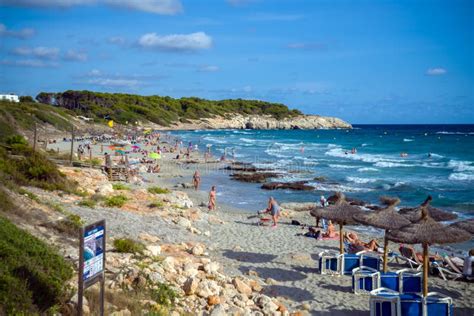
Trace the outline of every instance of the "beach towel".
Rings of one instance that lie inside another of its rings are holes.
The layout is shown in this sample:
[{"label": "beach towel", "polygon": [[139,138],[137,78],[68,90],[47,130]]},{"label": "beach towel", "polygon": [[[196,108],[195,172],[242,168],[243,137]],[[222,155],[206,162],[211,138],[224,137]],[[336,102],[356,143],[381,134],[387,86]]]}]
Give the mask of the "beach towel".
[{"label": "beach towel", "polygon": [[336,232],[334,237],[322,237],[322,240],[338,240],[339,238],[339,234],[337,233]]}]

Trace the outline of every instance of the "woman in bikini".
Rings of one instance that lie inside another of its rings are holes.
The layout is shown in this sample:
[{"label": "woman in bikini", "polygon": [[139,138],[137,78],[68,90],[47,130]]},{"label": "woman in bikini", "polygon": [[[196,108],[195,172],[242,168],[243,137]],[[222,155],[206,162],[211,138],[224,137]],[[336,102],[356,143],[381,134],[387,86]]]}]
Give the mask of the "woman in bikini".
[{"label": "woman in bikini", "polygon": [[212,186],[209,195],[209,202],[208,207],[210,211],[216,210],[216,187],[214,186]]},{"label": "woman in bikini", "polygon": [[198,170],[196,170],[193,176],[193,183],[195,190],[198,190],[200,185],[201,179],[200,174]]}]

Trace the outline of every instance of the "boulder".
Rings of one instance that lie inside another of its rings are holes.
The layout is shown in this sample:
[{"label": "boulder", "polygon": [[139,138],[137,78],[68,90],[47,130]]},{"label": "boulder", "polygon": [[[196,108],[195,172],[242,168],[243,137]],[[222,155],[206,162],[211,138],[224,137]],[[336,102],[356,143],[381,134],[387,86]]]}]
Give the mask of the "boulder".
[{"label": "boulder", "polygon": [[211,306],[216,305],[220,303],[220,299],[219,296],[215,295],[212,295],[207,298],[207,302],[208,306]]},{"label": "boulder", "polygon": [[148,245],[146,248],[150,253],[153,256],[157,256],[161,254],[161,247],[158,245]]},{"label": "boulder", "polygon": [[182,288],[186,295],[191,295],[195,293],[198,287],[199,283],[199,279],[195,277],[190,277],[184,283]]},{"label": "boulder", "polygon": [[252,293],[252,288],[242,280],[238,278],[234,278],[232,282],[236,289],[239,293],[247,295],[251,295]]},{"label": "boulder", "polygon": [[111,183],[105,183],[101,185],[96,189],[96,193],[102,195],[106,196],[107,195],[114,193],[114,191],[113,187]]},{"label": "boulder", "polygon": [[228,315],[225,310],[224,306],[221,304],[217,304],[213,309],[210,314],[210,316],[226,316]]},{"label": "boulder", "polygon": [[209,274],[213,274],[217,272],[218,272],[220,266],[219,263],[215,262],[211,262],[209,263],[204,265],[204,271]]},{"label": "boulder", "polygon": [[212,295],[219,295],[221,288],[215,281],[205,279],[207,280],[202,280],[198,285],[196,290],[196,294],[200,297],[205,298],[207,298]]},{"label": "boulder", "polygon": [[230,175],[231,179],[244,182],[255,183],[265,183],[268,179],[272,178],[276,178],[280,176],[280,174],[271,172],[255,172],[253,173],[235,173]]},{"label": "boulder", "polygon": [[265,183],[260,187],[263,189],[268,190],[285,189],[301,191],[311,191],[315,189],[315,187],[305,184],[308,182],[306,181],[299,181],[295,182],[277,182]]},{"label": "boulder", "polygon": [[176,224],[187,229],[190,228],[191,228],[191,221],[183,217],[179,217],[177,221],[176,220]]},{"label": "boulder", "polygon": [[191,253],[196,256],[200,256],[204,254],[205,249],[204,245],[200,244],[195,245],[191,250]]}]

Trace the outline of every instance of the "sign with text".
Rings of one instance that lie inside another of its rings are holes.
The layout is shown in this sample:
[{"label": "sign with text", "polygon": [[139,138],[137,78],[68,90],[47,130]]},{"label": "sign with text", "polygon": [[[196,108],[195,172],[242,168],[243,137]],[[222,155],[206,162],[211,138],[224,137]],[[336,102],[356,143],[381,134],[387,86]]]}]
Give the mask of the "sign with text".
[{"label": "sign with text", "polygon": [[84,240],[83,253],[83,258],[84,262],[83,267],[83,277],[84,283],[101,273],[104,269],[104,259],[105,237],[105,227],[101,225],[98,226],[92,226],[89,230],[85,230],[83,236]]}]

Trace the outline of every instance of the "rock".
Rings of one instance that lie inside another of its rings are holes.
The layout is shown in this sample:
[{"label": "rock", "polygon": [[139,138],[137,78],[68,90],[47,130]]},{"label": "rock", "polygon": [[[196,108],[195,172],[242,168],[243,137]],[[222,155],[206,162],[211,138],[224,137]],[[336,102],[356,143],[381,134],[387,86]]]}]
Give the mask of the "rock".
[{"label": "rock", "polygon": [[306,181],[299,181],[295,182],[277,182],[265,183],[260,187],[263,189],[268,190],[285,189],[301,191],[311,191],[315,189],[315,187],[305,184],[308,182]]},{"label": "rock", "polygon": [[218,271],[220,266],[219,263],[215,262],[211,262],[205,265],[204,266],[204,271],[209,274],[213,274],[217,272]]},{"label": "rock", "polygon": [[281,203],[280,206],[282,209],[287,210],[291,210],[297,212],[304,212],[309,211],[315,208],[316,206],[316,204],[315,203],[307,202],[305,203]]},{"label": "rock", "polygon": [[108,195],[114,193],[114,191],[113,187],[111,183],[105,183],[101,185],[96,189],[96,193],[102,195]]},{"label": "rock", "polygon": [[215,281],[205,279],[207,280],[202,280],[199,284],[196,290],[196,294],[200,297],[206,298],[212,295],[219,295],[221,288]]},{"label": "rock", "polygon": [[277,307],[278,305],[277,311],[281,312],[283,314],[286,312],[288,312],[288,310],[285,305],[281,304],[283,303],[276,302]]},{"label": "rock", "polygon": [[257,271],[250,269],[247,271],[247,275],[252,276],[258,277],[258,275]]},{"label": "rock", "polygon": [[206,231],[202,234],[208,237],[212,236],[211,235],[210,231]]},{"label": "rock", "polygon": [[196,256],[200,256],[203,255],[203,254],[205,250],[204,245],[200,244],[195,245],[191,250],[191,253]]},{"label": "rock", "polygon": [[223,305],[221,304],[217,304],[213,309],[210,314],[210,316],[227,316],[227,314]]},{"label": "rock", "polygon": [[258,292],[262,291],[263,288],[262,287],[256,280],[249,280],[249,285],[252,289],[253,291]]},{"label": "rock", "polygon": [[274,303],[272,299],[269,297],[265,295],[258,295],[258,296],[254,298],[255,303],[262,309],[262,312],[266,315],[271,315],[278,310],[278,305]]},{"label": "rock", "polygon": [[[78,303],[78,293],[77,293],[70,299],[70,303],[71,301],[76,307]],[[89,304],[89,303],[86,297],[83,297],[83,306],[88,306]]]},{"label": "rock", "polygon": [[110,314],[112,316],[130,316],[132,315],[130,311],[128,309],[124,309],[124,310],[117,311]]},{"label": "rock", "polygon": [[245,283],[245,282],[238,278],[234,278],[233,280],[233,284],[239,293],[245,294],[246,295],[250,295],[252,294],[252,290],[250,286]]},{"label": "rock", "polygon": [[201,231],[193,227],[188,227],[188,230],[192,233],[197,235],[201,235],[202,234]]},{"label": "rock", "polygon": [[182,288],[186,295],[191,295],[195,293],[198,287],[199,283],[199,279],[198,279],[195,277],[189,277],[185,282]]},{"label": "rock", "polygon": [[212,295],[208,297],[207,302],[208,306],[211,306],[216,305],[220,303],[220,299],[219,296],[215,295]]},{"label": "rock", "polygon": [[151,235],[146,233],[143,233],[139,234],[138,238],[144,241],[146,241],[152,243],[156,243],[160,241],[160,238],[156,236]]},{"label": "rock", "polygon": [[303,310],[307,310],[307,311],[311,310],[311,307],[309,303],[303,303],[301,306],[301,307]]},{"label": "rock", "polygon": [[138,276],[138,277],[134,279],[133,284],[135,288],[143,288],[145,287],[147,282],[146,278],[141,275]]},{"label": "rock", "polygon": [[271,278],[267,278],[265,281],[266,284],[271,285],[275,285],[279,283],[275,280]]},{"label": "rock", "polygon": [[182,274],[187,277],[193,277],[197,275],[198,273],[197,264],[192,263],[188,263],[184,265],[183,272]]},{"label": "rock", "polygon": [[147,275],[151,283],[156,284],[163,283],[167,282],[166,281],[164,277],[161,273],[157,272],[151,272]]},{"label": "rock", "polygon": [[161,247],[158,245],[149,245],[145,248],[151,253],[152,256],[157,256],[161,254]]},{"label": "rock", "polygon": [[186,228],[191,228],[191,221],[183,217],[179,217],[179,218],[176,223],[180,226]]},{"label": "rock", "polygon": [[280,174],[271,172],[256,172],[250,173],[244,172],[246,173],[235,173],[230,175],[230,177],[234,180],[245,182],[254,183],[265,183],[268,179],[272,178],[276,178],[280,176]]},{"label": "rock", "polygon": [[162,266],[165,271],[173,273],[176,273],[175,266],[175,259],[172,257],[169,256],[165,258],[162,263]]}]

